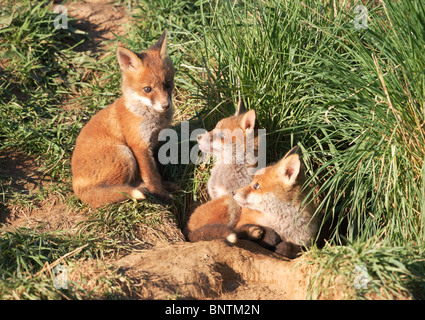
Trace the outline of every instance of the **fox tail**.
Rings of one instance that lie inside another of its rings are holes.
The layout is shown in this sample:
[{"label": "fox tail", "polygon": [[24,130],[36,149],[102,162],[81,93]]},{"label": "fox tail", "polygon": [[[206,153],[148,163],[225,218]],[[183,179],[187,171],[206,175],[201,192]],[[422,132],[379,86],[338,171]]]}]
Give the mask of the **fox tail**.
[{"label": "fox tail", "polygon": [[191,232],[187,236],[188,240],[191,242],[203,241],[207,241],[217,239],[224,239],[231,243],[236,243],[238,239],[236,234],[233,229],[228,226],[224,224],[209,224],[211,225],[206,225]]}]

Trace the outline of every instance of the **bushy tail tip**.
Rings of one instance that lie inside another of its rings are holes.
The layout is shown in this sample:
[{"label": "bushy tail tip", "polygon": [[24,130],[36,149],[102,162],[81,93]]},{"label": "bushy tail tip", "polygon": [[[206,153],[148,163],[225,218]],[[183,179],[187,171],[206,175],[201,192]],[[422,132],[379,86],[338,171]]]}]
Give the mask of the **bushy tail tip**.
[{"label": "bushy tail tip", "polygon": [[236,234],[234,233],[229,234],[226,238],[226,239],[229,243],[233,243],[233,244],[237,242],[238,239]]}]

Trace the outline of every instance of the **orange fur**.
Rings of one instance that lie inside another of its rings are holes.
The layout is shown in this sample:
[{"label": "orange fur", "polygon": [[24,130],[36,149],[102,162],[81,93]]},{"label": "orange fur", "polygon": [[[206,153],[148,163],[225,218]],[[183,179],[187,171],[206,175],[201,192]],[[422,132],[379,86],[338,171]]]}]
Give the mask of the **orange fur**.
[{"label": "orange fur", "polygon": [[213,200],[197,208],[192,214],[189,221],[186,229],[190,232],[206,225],[213,224],[227,224],[231,223],[232,215],[236,218],[240,213],[240,209],[235,202],[231,196],[223,196]]},{"label": "orange fur", "polygon": [[[305,178],[297,148],[293,148],[285,157],[276,164],[260,170],[256,173],[250,184],[237,190],[234,196],[223,196],[212,201],[208,202],[197,208],[189,219],[186,232],[190,241],[209,240],[226,236],[231,231],[223,232],[223,228],[238,233],[248,230],[247,226],[260,226],[277,234],[281,240],[299,246],[308,246],[311,239],[315,236],[318,226],[318,218],[314,217],[315,209],[310,200],[309,190],[304,188]],[[205,230],[202,232],[196,232],[201,229]],[[196,233],[196,237],[190,235]],[[253,231],[259,230],[254,228]]]},{"label": "orange fur", "polygon": [[196,208],[190,217],[185,232],[189,234],[200,228],[210,225],[225,225],[236,230],[240,229],[243,225],[252,224],[258,225],[264,213],[258,211],[243,207],[238,206],[231,196],[223,196],[210,201]]},{"label": "orange fur", "polygon": [[256,225],[260,225],[264,215],[264,213],[259,211],[250,209],[245,207],[242,207],[240,218],[236,224],[235,227],[236,230],[240,229],[242,226],[251,224]]},{"label": "orange fur", "polygon": [[200,150],[213,155],[215,164],[211,172],[207,187],[211,199],[215,199],[225,195],[230,195],[237,189],[250,183],[253,174],[258,167],[258,156],[259,138],[258,134],[259,128],[255,110],[246,110],[241,99],[235,114],[236,115],[220,120],[212,131],[202,134],[198,136],[198,142]]},{"label": "orange fur", "polygon": [[153,155],[153,150],[157,144],[159,131],[169,126],[172,118],[171,98],[174,85],[174,69],[170,60],[166,55],[166,33],[165,31],[157,43],[142,54],[138,55],[124,48],[117,48],[117,56],[122,72],[122,96],[111,105],[97,113],[82,129],[77,139],[72,161],[73,188],[75,193],[85,202],[94,207],[125,200],[130,196],[136,199],[144,199],[146,190],[162,200],[170,201],[171,195],[164,189]]}]

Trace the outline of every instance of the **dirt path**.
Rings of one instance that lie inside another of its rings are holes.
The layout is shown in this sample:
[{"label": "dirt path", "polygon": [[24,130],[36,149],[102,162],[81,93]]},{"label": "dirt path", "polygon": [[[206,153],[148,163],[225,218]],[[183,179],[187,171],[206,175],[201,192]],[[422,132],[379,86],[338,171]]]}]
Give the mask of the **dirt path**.
[{"label": "dirt path", "polygon": [[77,20],[76,27],[79,29],[87,32],[90,40],[85,42],[76,49],[78,50],[85,51],[89,50],[96,52],[106,44],[102,41],[115,39],[115,34],[120,35],[124,35],[126,31],[125,25],[129,23],[129,18],[127,14],[127,7],[120,5],[114,5],[113,1],[97,0],[87,0],[83,1],[72,2],[67,6],[69,15]]},{"label": "dirt path", "polygon": [[[98,52],[108,44],[104,41],[116,39],[114,34],[124,35],[126,31],[125,24],[129,23],[126,6],[114,5],[112,1],[100,0],[87,0],[67,3],[64,4],[68,10],[68,15],[76,19],[75,27],[88,33],[89,39],[78,46],[75,50]],[[66,229],[71,227],[82,220],[81,215],[74,211],[70,212],[62,199],[57,196],[47,196],[46,198],[26,207],[11,205],[5,206],[0,202],[0,223],[8,222],[10,228],[24,226],[30,226],[43,224],[47,230]],[[51,182],[43,177],[36,159],[25,155],[21,151],[8,150],[0,152],[0,175],[9,178],[8,188],[12,188],[16,192],[23,194],[29,194],[34,192],[42,186],[48,187]],[[72,108],[67,105],[63,108]],[[57,5],[52,5],[52,10]]]}]

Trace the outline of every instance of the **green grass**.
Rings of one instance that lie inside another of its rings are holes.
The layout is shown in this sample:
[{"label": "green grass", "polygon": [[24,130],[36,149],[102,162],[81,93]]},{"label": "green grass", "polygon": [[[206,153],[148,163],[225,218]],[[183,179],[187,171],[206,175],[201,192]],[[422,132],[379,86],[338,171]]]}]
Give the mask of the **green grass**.
[{"label": "green grass", "polygon": [[[400,246],[407,238],[422,246],[424,233],[422,216],[424,139],[423,122],[424,110],[422,65],[425,61],[420,49],[422,44],[413,42],[408,34],[416,34],[415,39],[420,40],[424,33],[416,21],[423,13],[423,7],[399,3],[387,6],[388,17],[382,8],[376,7],[369,11],[371,22],[366,30],[356,30],[350,21],[354,18],[349,11],[339,9],[335,13],[332,5],[301,5],[295,2],[268,1],[264,3],[246,4],[242,7],[232,3],[215,8],[213,20],[205,33],[207,70],[213,70],[203,87],[206,99],[234,100],[239,88],[250,106],[258,111],[261,124],[267,127],[269,160],[280,158],[288,147],[297,143],[305,151],[308,168],[315,172],[314,183],[321,187],[323,209],[328,214],[343,213],[349,224],[348,238],[352,240],[360,236],[365,240],[383,231]],[[409,23],[400,13],[415,15]],[[402,225],[395,225],[399,220],[404,220]],[[412,56],[409,50],[413,50],[418,53]]]},{"label": "green grass", "polygon": [[[351,249],[355,244],[360,247],[370,244],[376,249],[375,255],[394,256],[396,263],[407,265],[414,261],[423,265],[424,237],[424,109],[424,31],[421,26],[425,15],[423,1],[411,2],[394,2],[368,7],[368,29],[356,29],[353,24],[355,3],[347,3],[334,6],[334,2],[284,2],[271,0],[263,2],[231,2],[211,8],[204,4],[205,10],[213,13],[203,30],[205,51],[205,68],[209,71],[207,81],[198,83],[206,100],[216,106],[218,101],[235,101],[239,89],[250,107],[258,111],[260,124],[268,129],[268,160],[277,160],[293,145],[299,145],[305,154],[305,164],[312,177],[310,182],[319,190],[317,196],[321,202],[317,214],[324,216],[322,221],[333,221],[338,228],[331,230],[330,244],[335,245],[331,259],[346,259],[346,255],[338,252]],[[373,263],[372,254],[363,260],[366,267]],[[385,271],[392,272],[383,265],[383,273],[376,274],[383,283]],[[390,277],[396,287],[402,281],[402,277]],[[223,104],[221,110],[229,115],[229,105]],[[419,279],[423,283],[423,272]]]},{"label": "green grass", "polygon": [[[261,126],[267,128],[267,158],[269,163],[279,159],[293,145],[299,145],[304,154],[304,162],[320,201],[317,213],[323,222],[323,229],[334,222],[324,249],[313,248],[306,255],[311,263],[320,267],[311,284],[310,297],[315,298],[324,293],[325,287],[341,276],[349,284],[356,280],[355,266],[364,266],[370,277],[368,289],[350,289],[347,298],[389,298],[400,297],[425,298],[424,252],[425,186],[425,133],[423,125],[425,120],[425,50],[425,1],[402,1],[368,5],[368,29],[355,29],[353,22],[357,17],[354,8],[359,2],[323,1],[196,1],[123,1],[132,11],[133,20],[125,37],[118,37],[128,48],[138,51],[146,49],[167,27],[170,39],[169,54],[177,69],[175,97],[176,114],[175,125],[179,132],[179,121],[190,121],[191,129],[202,127],[210,130],[217,120],[232,113],[240,91],[248,108],[256,108]],[[37,200],[55,192],[65,200],[69,209],[86,212],[86,208],[71,193],[70,159],[78,132],[93,114],[113,101],[119,94],[120,75],[114,52],[79,52],[74,48],[87,37],[69,21],[69,30],[57,30],[52,27],[55,16],[50,10],[49,2],[31,2],[22,0],[16,3],[7,1],[0,16],[0,56],[4,69],[0,74],[0,150],[16,150],[39,159],[41,174],[55,185],[24,196],[9,186],[9,177],[1,177],[0,210],[6,211],[7,205],[36,206]],[[48,285],[50,278],[44,274],[32,280],[46,262],[50,263],[87,243],[91,244],[66,261],[72,263],[86,259],[103,259],[127,252],[143,244],[137,233],[140,227],[159,224],[164,215],[172,216],[181,227],[195,202],[204,199],[209,166],[181,165],[165,166],[164,174],[180,183],[174,204],[168,209],[153,203],[131,201],[90,212],[87,221],[80,224],[76,233],[45,233],[35,230],[0,231],[0,296],[12,299],[92,298],[91,292],[59,292]]]}]

